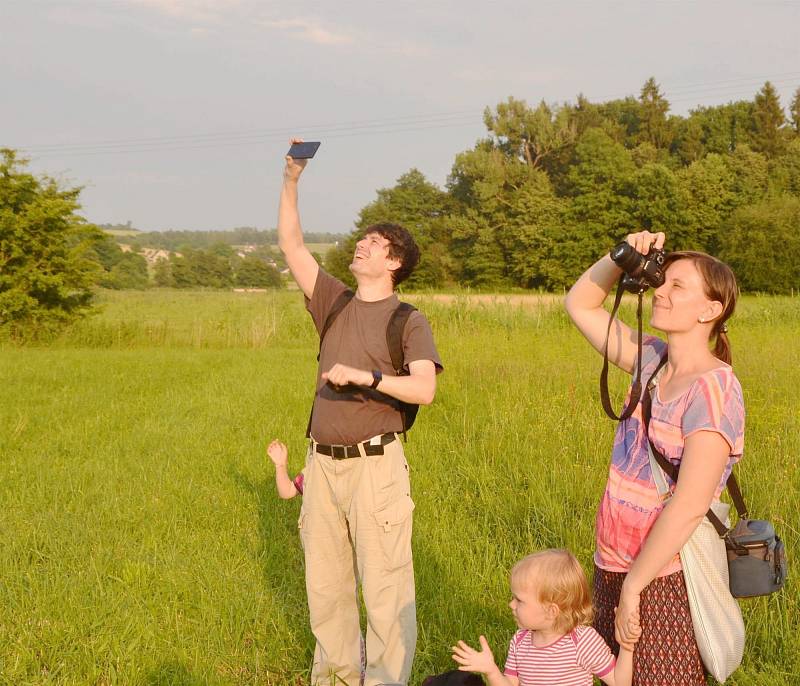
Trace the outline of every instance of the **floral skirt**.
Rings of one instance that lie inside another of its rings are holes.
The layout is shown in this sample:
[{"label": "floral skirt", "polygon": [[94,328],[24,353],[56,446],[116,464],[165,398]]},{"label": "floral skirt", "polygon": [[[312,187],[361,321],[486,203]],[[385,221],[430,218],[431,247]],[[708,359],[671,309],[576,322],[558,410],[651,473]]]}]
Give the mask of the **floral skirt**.
[{"label": "floral skirt", "polygon": [[[668,576],[655,578],[642,592],[640,603],[640,619],[642,634],[634,652],[633,686],[705,686],[707,682],[694,634],[683,573],[679,571]],[[620,649],[614,635],[615,608],[618,604],[625,573],[609,572],[595,567],[593,598],[595,613],[594,627],[616,655]]]}]

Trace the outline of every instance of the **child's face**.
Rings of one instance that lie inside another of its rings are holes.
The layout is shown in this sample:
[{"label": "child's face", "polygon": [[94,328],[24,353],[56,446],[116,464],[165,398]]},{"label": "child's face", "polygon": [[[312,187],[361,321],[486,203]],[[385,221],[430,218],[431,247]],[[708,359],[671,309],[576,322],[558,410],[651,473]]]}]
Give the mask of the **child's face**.
[{"label": "child's face", "polygon": [[509,606],[518,625],[522,629],[538,631],[552,629],[557,615],[557,610],[553,604],[544,604],[540,602],[535,587],[531,585],[523,586],[513,580],[511,585],[512,597]]}]

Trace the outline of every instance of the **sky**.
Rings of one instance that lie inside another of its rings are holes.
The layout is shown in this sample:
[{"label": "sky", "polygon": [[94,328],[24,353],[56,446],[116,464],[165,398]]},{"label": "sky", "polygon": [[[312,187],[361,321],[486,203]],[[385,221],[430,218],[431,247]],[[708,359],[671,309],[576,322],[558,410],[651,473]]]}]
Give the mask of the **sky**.
[{"label": "sky", "polygon": [[485,135],[482,112],[513,95],[532,104],[574,102],[580,92],[595,102],[637,94],[645,80],[654,75],[677,115],[696,107],[752,98],[767,79],[777,87],[785,107],[800,84],[800,2],[727,1],[558,2],[474,0],[281,2],[242,0],[0,0],[0,146],[21,150],[34,174],[46,174],[69,186],[81,186],[82,215],[94,223],[127,223],[142,230],[202,230],[275,226],[284,157],[291,135],[323,142],[300,182],[300,212],[305,231],[349,233],[362,207],[414,166],[436,185],[444,186],[456,155]]}]

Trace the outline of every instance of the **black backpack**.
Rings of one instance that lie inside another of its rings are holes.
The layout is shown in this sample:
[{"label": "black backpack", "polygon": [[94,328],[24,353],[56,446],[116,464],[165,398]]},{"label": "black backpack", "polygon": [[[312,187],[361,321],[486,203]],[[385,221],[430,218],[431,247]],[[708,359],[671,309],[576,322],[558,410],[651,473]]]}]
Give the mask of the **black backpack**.
[{"label": "black backpack", "polygon": [[[417,309],[407,302],[400,302],[392,314],[387,325],[386,334],[387,343],[393,367],[397,376],[409,375],[404,366],[403,333],[410,315]],[[320,349],[317,356],[319,362],[322,342],[326,334],[337,317],[356,294],[351,290],[347,289],[337,297],[326,319],[320,332]],[[404,439],[406,439],[406,432],[412,428],[420,405],[399,401],[403,430]],[[306,435],[310,438],[311,417],[313,413],[313,401]]]}]

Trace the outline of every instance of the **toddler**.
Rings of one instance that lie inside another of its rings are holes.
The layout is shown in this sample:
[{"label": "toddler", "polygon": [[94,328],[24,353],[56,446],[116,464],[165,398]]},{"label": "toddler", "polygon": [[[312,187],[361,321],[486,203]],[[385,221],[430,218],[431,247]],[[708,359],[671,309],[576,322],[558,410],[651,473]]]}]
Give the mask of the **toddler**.
[{"label": "toddler", "polygon": [[[460,665],[459,670],[477,672],[486,675],[491,686],[592,686],[594,674],[609,686],[632,686],[632,652],[622,647],[616,660],[605,642],[591,626],[592,608],[588,584],[582,568],[575,557],[566,550],[551,549],[529,555],[515,565],[510,575],[512,598],[509,605],[519,628],[511,640],[504,671],[500,672],[484,635],[479,638],[481,648],[478,652],[461,640],[453,649],[453,659]],[[637,639],[641,632],[637,616],[629,627]]]},{"label": "toddler", "polygon": [[275,475],[277,492],[282,499],[289,499],[303,492],[304,474],[304,470],[297,474],[294,479],[290,478],[287,471],[288,455],[288,451],[286,445],[276,438],[268,445],[267,452],[276,469]]}]

